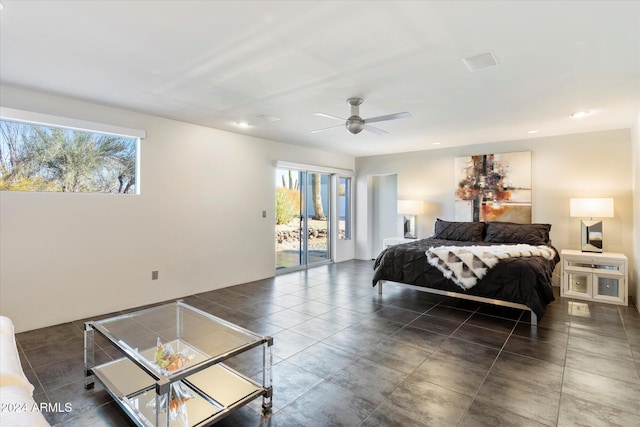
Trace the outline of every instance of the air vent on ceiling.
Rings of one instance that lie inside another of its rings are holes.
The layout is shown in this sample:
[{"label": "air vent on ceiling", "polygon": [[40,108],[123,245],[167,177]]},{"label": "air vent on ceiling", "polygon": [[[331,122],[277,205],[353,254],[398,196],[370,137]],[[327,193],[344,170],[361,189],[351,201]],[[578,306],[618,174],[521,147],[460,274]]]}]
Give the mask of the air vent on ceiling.
[{"label": "air vent on ceiling", "polygon": [[483,69],[495,67],[499,64],[497,59],[494,53],[490,51],[490,52],[485,53],[465,58],[462,59],[462,60],[469,70],[473,72]]}]

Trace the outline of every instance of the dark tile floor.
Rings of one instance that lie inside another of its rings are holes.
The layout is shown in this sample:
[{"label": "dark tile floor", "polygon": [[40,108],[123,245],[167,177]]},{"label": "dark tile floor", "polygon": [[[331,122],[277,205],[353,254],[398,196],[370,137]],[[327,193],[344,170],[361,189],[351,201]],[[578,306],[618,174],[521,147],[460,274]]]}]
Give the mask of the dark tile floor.
[{"label": "dark tile floor", "polygon": [[[381,297],[371,285],[372,262],[350,261],[186,297],[186,302],[255,331],[274,336],[274,415],[261,419],[258,401],[230,415],[218,424],[224,426],[477,426],[540,425],[640,426],[640,315],[636,309],[556,298],[537,327],[527,323],[528,313],[418,292],[387,284]],[[25,373],[36,387],[35,399],[53,404],[71,403],[72,411],[45,414],[52,425],[77,426],[132,426],[101,386],[87,392],[83,387],[83,320],[16,334]],[[232,361],[231,366],[257,377],[261,368],[250,353]],[[106,361],[119,355],[105,344],[96,352],[98,360]]]}]

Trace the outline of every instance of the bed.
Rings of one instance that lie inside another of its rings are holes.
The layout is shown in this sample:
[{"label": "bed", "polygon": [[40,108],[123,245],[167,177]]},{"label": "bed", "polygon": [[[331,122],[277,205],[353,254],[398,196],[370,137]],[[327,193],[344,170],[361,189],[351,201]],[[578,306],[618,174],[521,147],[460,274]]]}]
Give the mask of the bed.
[{"label": "bed", "polygon": [[391,246],[383,250],[374,262],[373,286],[378,286],[381,294],[384,282],[393,282],[424,291],[532,311],[531,323],[536,323],[544,315],[547,305],[554,300],[552,285],[553,272],[560,259],[557,250],[551,245],[549,237],[551,224],[519,224],[503,222],[453,222],[436,219],[433,236],[408,243]]}]

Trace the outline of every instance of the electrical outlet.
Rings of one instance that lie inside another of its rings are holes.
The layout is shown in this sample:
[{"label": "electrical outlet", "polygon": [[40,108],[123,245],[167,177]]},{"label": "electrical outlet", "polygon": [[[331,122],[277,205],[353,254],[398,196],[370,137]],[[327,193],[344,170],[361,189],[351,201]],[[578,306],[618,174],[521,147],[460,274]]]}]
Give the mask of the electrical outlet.
[{"label": "electrical outlet", "polygon": [[265,218],[266,218],[267,214],[266,210],[263,210],[262,213],[262,217]]},{"label": "electrical outlet", "polygon": [[158,280],[158,278],[159,272],[157,271],[152,271],[152,280]]}]

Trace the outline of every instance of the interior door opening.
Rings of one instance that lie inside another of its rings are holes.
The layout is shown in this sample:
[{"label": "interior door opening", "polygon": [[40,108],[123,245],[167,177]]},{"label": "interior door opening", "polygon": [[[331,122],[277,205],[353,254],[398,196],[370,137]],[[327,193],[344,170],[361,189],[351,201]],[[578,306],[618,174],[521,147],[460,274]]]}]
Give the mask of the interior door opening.
[{"label": "interior door opening", "polygon": [[372,254],[374,260],[384,248],[383,241],[385,238],[398,236],[398,229],[397,222],[398,218],[397,209],[397,174],[388,174],[386,175],[374,175],[370,177],[370,184],[372,188],[371,195],[370,207],[372,218],[372,238],[371,242]]}]

